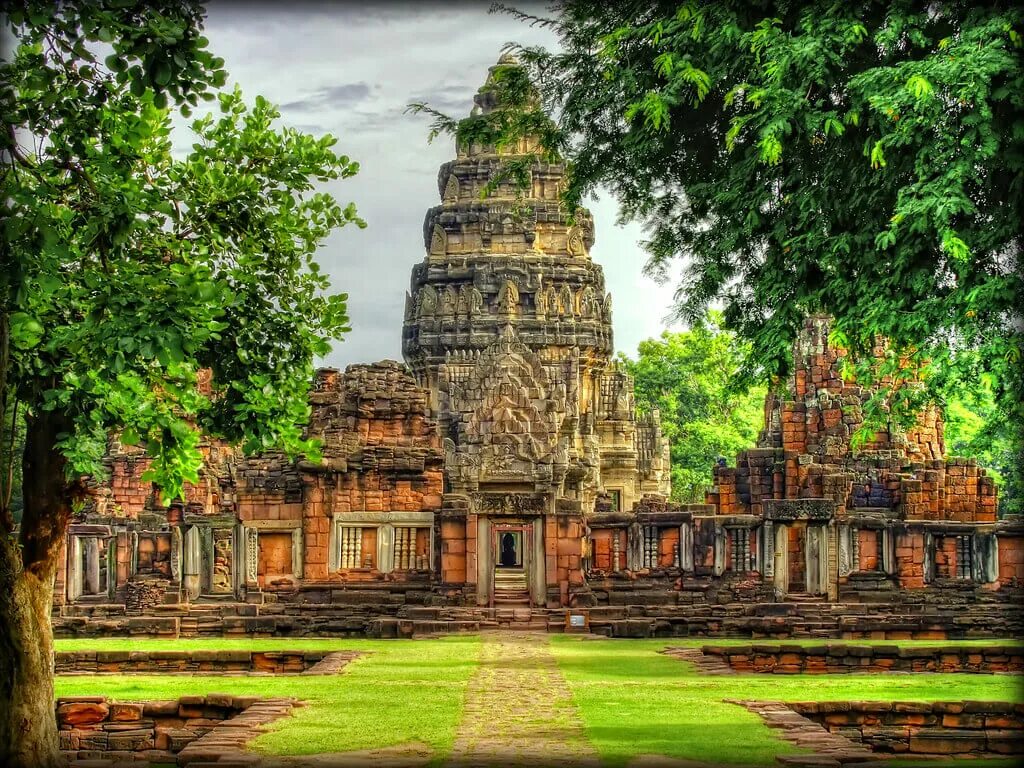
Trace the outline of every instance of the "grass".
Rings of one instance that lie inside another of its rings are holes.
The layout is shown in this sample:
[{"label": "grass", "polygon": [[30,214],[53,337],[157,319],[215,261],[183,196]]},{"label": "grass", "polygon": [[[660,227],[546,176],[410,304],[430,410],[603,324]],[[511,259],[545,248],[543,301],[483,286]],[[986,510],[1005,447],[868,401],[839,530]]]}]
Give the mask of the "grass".
[{"label": "grass", "polygon": [[714,677],[699,675],[689,663],[656,653],[664,647],[683,644],[675,640],[593,640],[554,634],[551,644],[560,668],[568,682],[588,736],[604,763],[614,766],[625,765],[638,755],[653,754],[684,759],[759,765],[772,764],[776,755],[797,751],[795,747],[779,739],[758,716],[738,706],[724,703],[721,699],[828,700],[901,700],[922,701],[957,699],[1022,701],[1019,677],[957,674],[856,675],[743,675]]},{"label": "grass", "polygon": [[249,747],[254,751],[271,754],[301,755],[373,749],[414,742],[429,746],[439,759],[450,752],[461,716],[466,685],[477,664],[481,646],[478,637],[456,636],[424,641],[246,639],[132,640],[57,640],[56,650],[297,649],[344,649],[370,652],[347,666],[343,676],[261,676],[257,677],[148,675],[102,676],[57,676],[56,696],[103,695],[116,700],[162,699],[213,692],[268,697],[298,697],[309,705],[293,710],[293,716],[277,721]]},{"label": "grass", "polygon": [[[763,765],[773,763],[775,755],[797,751],[764,725],[759,717],[738,706],[722,703],[723,698],[801,700],[1023,700],[1019,677],[958,674],[828,675],[786,676],[774,675],[700,676],[689,663],[657,653],[665,647],[728,642],[679,639],[641,640],[596,640],[552,634],[551,647],[571,691],[587,736],[607,765],[623,766],[639,755],[656,755],[711,762]],[[157,699],[216,692],[244,695],[297,697],[309,702],[258,739],[251,748],[262,753],[299,755],[373,749],[418,742],[433,749],[436,761],[450,754],[469,678],[478,667],[481,647],[478,637],[455,636],[436,639],[408,640],[202,638],[182,640],[93,639],[56,641],[56,650],[347,649],[370,652],[348,666],[342,676],[244,677],[130,675],[120,676],[58,676],[56,695],[104,695],[116,700]],[[962,764],[992,768],[1015,762],[971,760]],[[907,760],[900,768],[917,764]]]}]

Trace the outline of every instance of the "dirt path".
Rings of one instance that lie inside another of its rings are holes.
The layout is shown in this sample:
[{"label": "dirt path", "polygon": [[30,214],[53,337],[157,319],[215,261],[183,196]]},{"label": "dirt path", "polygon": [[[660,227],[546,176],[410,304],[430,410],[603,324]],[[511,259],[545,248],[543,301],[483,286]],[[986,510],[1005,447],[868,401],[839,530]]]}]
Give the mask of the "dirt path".
[{"label": "dirt path", "polygon": [[567,685],[551,652],[547,634],[502,632],[484,634],[480,666],[468,684],[465,712],[457,733],[452,755],[447,764],[454,767],[477,766],[523,766],[556,765],[560,768],[595,767],[599,765],[595,751],[586,738]]}]

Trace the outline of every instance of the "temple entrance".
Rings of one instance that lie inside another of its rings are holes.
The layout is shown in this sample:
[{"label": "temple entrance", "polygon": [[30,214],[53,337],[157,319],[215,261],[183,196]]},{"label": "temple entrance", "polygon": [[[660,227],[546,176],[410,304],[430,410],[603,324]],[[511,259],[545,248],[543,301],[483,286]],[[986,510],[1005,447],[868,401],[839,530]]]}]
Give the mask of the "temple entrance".
[{"label": "temple entrance", "polygon": [[493,526],[492,549],[494,566],[493,583],[493,604],[497,606],[504,605],[516,605],[529,606],[531,602],[530,597],[528,569],[529,558],[525,550],[529,537],[529,526],[518,524],[501,524]]},{"label": "temple entrance", "polygon": [[775,539],[774,556],[774,582],[777,590],[784,594],[797,595],[821,595],[827,593],[827,561],[828,549],[827,526],[797,520],[784,523],[777,523],[774,532]]}]

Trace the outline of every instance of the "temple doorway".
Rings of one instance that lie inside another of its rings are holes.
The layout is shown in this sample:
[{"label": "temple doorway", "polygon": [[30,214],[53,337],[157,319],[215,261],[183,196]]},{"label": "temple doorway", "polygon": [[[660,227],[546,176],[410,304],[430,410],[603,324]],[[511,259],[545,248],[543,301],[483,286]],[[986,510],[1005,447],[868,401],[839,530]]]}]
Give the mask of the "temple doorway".
[{"label": "temple doorway", "polygon": [[500,568],[522,568],[523,564],[522,549],[522,531],[507,530],[500,533],[499,541],[499,550],[497,560],[497,566]]},{"label": "temple doorway", "polygon": [[775,541],[774,552],[774,584],[779,593],[793,595],[821,595],[827,592],[828,535],[826,526],[801,520],[777,523],[774,530]]},{"label": "temple doorway", "polygon": [[521,524],[502,524],[494,526],[492,542],[492,553],[494,566],[493,583],[493,605],[516,605],[527,606],[531,604],[530,596],[528,568],[530,558],[527,554],[528,526]]}]

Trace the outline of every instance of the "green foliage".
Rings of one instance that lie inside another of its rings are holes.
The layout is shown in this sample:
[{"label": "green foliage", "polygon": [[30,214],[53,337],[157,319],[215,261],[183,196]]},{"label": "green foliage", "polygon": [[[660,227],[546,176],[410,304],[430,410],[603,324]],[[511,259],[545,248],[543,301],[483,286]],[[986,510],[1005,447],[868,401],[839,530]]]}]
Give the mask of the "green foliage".
[{"label": "green foliage", "polygon": [[[278,446],[290,454],[315,453],[316,446],[302,438],[313,359],[347,330],[346,296],[325,294],[329,284],[313,257],[329,231],[349,223],[365,226],[352,205],[342,208],[331,196],[315,192],[315,183],[352,176],[359,166],[332,149],[337,140],[275,127],[279,112],[261,96],[247,106],[239,90],[214,93],[227,79],[220,60],[206,51],[201,8],[196,2],[146,6],[108,0],[54,5],[31,2],[16,7],[4,19],[19,45],[0,65],[0,112],[3,116],[2,210],[5,248],[0,289],[0,325],[10,331],[9,360],[1,369],[4,401],[20,403],[29,419],[56,408],[73,426],[58,440],[71,476],[99,473],[108,433],[119,430],[123,442],[144,445],[156,459],[148,476],[171,498],[181,493],[183,482],[197,480],[200,433],[238,441],[249,451]],[[219,112],[194,120],[192,150],[179,159],[171,153],[171,106],[187,115],[200,98],[218,102]],[[196,378],[202,369],[212,370],[212,393],[207,395]],[[104,43],[111,53],[99,60]]]},{"label": "green foliage", "polygon": [[682,502],[703,503],[706,491],[712,482],[712,468],[721,457],[731,462],[739,451],[754,446],[763,421],[763,408],[766,389],[761,386],[734,388],[738,372],[747,351],[733,333],[724,330],[720,313],[711,312],[703,323],[683,333],[664,332],[659,339],[640,342],[636,361],[620,353],[619,361],[634,378],[637,406],[643,411],[659,410],[664,433],[671,445],[672,498]]},{"label": "green foliage", "polygon": [[[693,323],[716,301],[723,305],[726,324],[752,345],[743,376],[786,374],[793,340],[807,313],[829,313],[853,353],[858,381],[914,378],[920,365],[923,387],[885,387],[866,411],[868,431],[891,417],[908,425],[919,405],[990,376],[997,405],[1006,423],[1024,425],[1020,255],[1024,156],[1024,71],[1021,58],[1022,7],[951,2],[853,4],[746,1],[604,4],[567,0],[552,5],[553,19],[540,19],[511,9],[527,23],[546,26],[559,37],[561,51],[514,47],[559,129],[543,141],[566,157],[571,171],[564,201],[572,208],[597,187],[609,187],[619,200],[623,217],[647,224],[648,273],[664,278],[677,258],[685,265],[678,312]],[[520,108],[511,95],[499,109],[472,124],[451,124],[458,137],[479,132],[482,119],[498,131],[517,126],[504,113]],[[892,355],[879,366],[866,354],[881,336],[890,340]]]},{"label": "green foliage", "polygon": [[991,389],[983,388],[961,391],[946,402],[944,411],[946,452],[951,456],[976,458],[981,466],[986,467],[997,483],[999,496],[999,511],[1001,515],[1024,513],[1024,489],[1021,485],[1022,478],[1019,454],[1015,453],[1014,436],[1015,425],[1009,424],[1002,416],[996,405]]}]

